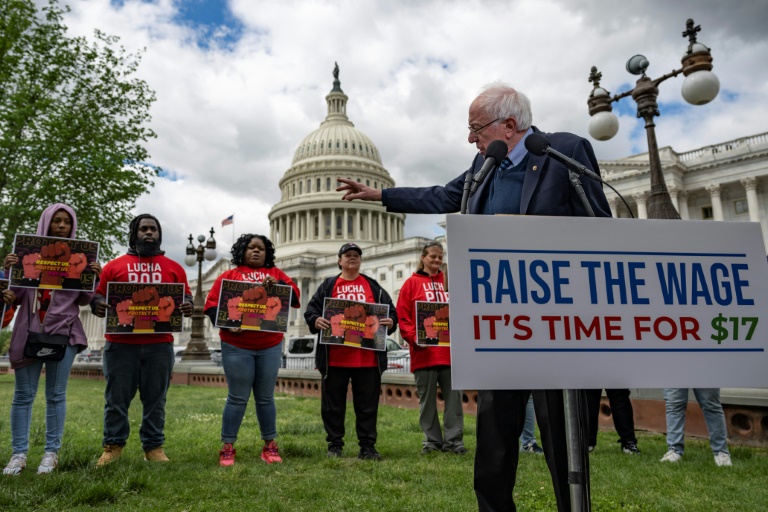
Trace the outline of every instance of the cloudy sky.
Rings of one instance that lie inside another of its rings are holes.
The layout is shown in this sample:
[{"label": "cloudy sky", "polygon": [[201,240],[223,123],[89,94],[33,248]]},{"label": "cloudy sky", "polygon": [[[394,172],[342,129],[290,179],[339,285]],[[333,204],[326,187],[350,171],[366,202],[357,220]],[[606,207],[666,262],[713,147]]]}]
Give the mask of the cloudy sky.
[{"label": "cloudy sky", "polygon": [[[639,52],[649,59],[648,75],[654,78],[678,68],[688,42],[681,34],[689,17],[702,26],[698,40],[713,49],[715,72],[721,80],[721,95],[707,106],[691,107],[680,96],[681,76],[661,85],[661,116],[656,123],[659,146],[671,146],[678,152],[768,131],[768,30],[768,2],[745,0],[655,0],[616,2],[597,0],[345,0],[329,1],[183,0],[70,0],[66,22],[72,35],[91,36],[96,28],[121,38],[121,44],[131,52],[146,49],[138,74],[158,93],[151,125],[159,137],[150,143],[151,161],[168,172],[137,205],[137,212],[151,211],[163,222],[165,250],[181,260],[188,233],[201,234],[214,225],[222,254],[232,243],[232,227],[221,229],[221,220],[234,213],[237,234],[248,231],[269,234],[268,213],[279,195],[278,181],[289,167],[298,143],[324,119],[334,63],[339,62],[341,85],[348,97],[348,118],[377,144],[385,166],[399,185],[415,186],[445,183],[466,169],[475,151],[466,141],[467,106],[485,83],[504,80],[530,96],[536,125],[546,131],[569,131],[587,136],[590,67],[596,65],[603,74],[602,86],[617,94],[635,84],[624,63]],[[622,120],[619,133],[611,142],[593,142],[599,159],[619,158],[646,150],[644,130],[635,117],[635,103],[627,97],[614,110]],[[406,223],[406,236],[438,234],[435,216],[410,216]]]}]

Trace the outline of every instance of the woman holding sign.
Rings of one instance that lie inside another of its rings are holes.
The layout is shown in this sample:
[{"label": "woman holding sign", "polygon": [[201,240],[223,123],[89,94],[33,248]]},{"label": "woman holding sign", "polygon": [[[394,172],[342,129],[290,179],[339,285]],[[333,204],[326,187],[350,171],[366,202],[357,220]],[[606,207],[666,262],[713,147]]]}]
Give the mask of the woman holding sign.
[{"label": "woman holding sign", "polygon": [[[257,418],[264,443],[260,457],[268,464],[282,462],[275,439],[277,435],[274,390],[282,357],[283,334],[288,317],[279,313],[289,307],[299,308],[299,289],[287,275],[275,266],[275,250],[271,241],[263,235],[242,234],[231,248],[232,262],[237,268],[226,271],[217,278],[207,297],[203,311],[220,330],[222,361],[228,388],[227,401],[223,412],[221,438],[223,446],[219,453],[219,464],[226,467],[234,465],[236,452],[234,446],[252,390],[254,395]],[[291,294],[269,293],[275,289],[275,285],[290,286]],[[232,290],[232,297],[222,304],[223,287]],[[258,283],[264,286],[232,286],[232,282]]]},{"label": "woman holding sign", "polygon": [[[414,374],[420,406],[419,422],[424,434],[422,455],[441,450],[461,455],[468,453],[463,442],[463,422],[462,393],[453,389],[451,383],[451,363],[448,331],[434,325],[439,322],[444,324],[448,323],[447,306],[438,304],[448,302],[448,294],[445,288],[445,277],[441,270],[444,252],[441,243],[430,242],[423,248],[416,272],[404,282],[399,294],[397,308],[402,338],[408,343],[411,355],[411,369]],[[416,301],[435,304],[434,313],[426,312],[421,326],[417,323]],[[441,429],[437,409],[437,387],[441,389],[444,402],[444,434]]]},{"label": "woman holding sign", "polygon": [[[347,390],[351,380],[360,459],[377,460],[382,458],[375,448],[377,436],[376,426],[382,373],[388,368],[386,350],[368,350],[366,340],[373,339],[380,326],[385,326],[389,335],[397,329],[397,315],[389,294],[373,279],[360,273],[362,249],[353,243],[344,243],[338,254],[338,263],[341,273],[328,278],[321,284],[308,305],[305,314],[305,320],[311,332],[331,341],[319,343],[316,353],[316,365],[322,376],[321,387],[321,415],[327,435],[328,457],[342,457]],[[324,316],[326,298],[358,302],[329,318]],[[380,319],[366,314],[364,305],[358,303],[382,304],[388,306],[388,317]],[[328,332],[330,336],[323,336],[323,331]]]},{"label": "woman holding sign", "polygon": [[[89,304],[93,292],[66,290],[53,290],[13,287],[17,316],[12,335],[9,353],[11,366],[14,370],[15,382],[14,396],[11,406],[11,439],[13,454],[3,473],[7,475],[17,475],[26,467],[33,406],[42,370],[45,365],[46,427],[44,455],[38,469],[38,474],[50,473],[57,467],[66,413],[66,391],[70,370],[76,354],[87,347],[87,339],[79,317],[80,306]],[[73,209],[63,203],[56,203],[44,210],[38,224],[36,236],[74,238],[77,227],[77,218]],[[41,348],[31,358],[25,350],[28,340],[38,334],[52,335],[65,341],[63,348]],[[24,272],[39,277],[41,270],[35,266],[30,257],[54,259],[55,245],[63,242],[56,242],[41,247],[41,252],[24,256]],[[18,256],[13,253],[5,257],[4,266],[7,271],[20,262]],[[96,260],[86,263],[98,277],[102,268]],[[66,263],[75,266],[79,265],[79,255],[70,255]]]}]

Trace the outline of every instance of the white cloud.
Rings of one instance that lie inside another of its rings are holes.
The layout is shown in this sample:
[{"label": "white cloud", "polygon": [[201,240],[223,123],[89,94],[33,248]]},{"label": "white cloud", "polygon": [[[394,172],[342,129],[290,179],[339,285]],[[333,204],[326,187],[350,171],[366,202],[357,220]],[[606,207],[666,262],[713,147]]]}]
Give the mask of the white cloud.
[{"label": "white cloud", "polygon": [[[768,36],[761,24],[768,16],[764,2],[658,1],[619,3],[595,0],[501,1],[272,1],[230,0],[231,10],[243,25],[242,37],[232,45],[201,48],[194,39],[200,32],[175,22],[180,1],[160,0],[152,3],[128,0],[119,8],[104,0],[71,0],[66,22],[74,35],[91,35],[95,27],[119,37],[129,51],[147,48],[139,73],[158,94],[151,125],[160,136],[150,144],[152,162],[178,174],[180,181],[160,180],[136,209],[155,213],[163,223],[165,247],[172,257],[182,258],[188,232],[198,235],[212,225],[220,231],[220,220],[234,212],[237,232],[269,233],[267,214],[279,195],[278,182],[291,163],[296,146],[326,117],[324,96],[331,90],[333,61],[339,61],[342,87],[349,96],[348,113],[352,122],[378,145],[384,164],[399,185],[415,186],[445,183],[466,169],[475,151],[466,141],[467,106],[483,84],[498,79],[511,83],[532,98],[535,124],[546,131],[570,131],[586,135],[589,67],[596,65],[603,73],[602,85],[617,94],[635,82],[623,67],[629,57],[640,52],[650,60],[649,76],[656,77],[678,67],[688,42],[681,36],[687,16],[703,26],[698,38],[713,49],[714,64],[725,94],[707,106],[675,108],[663,113],[657,123],[658,144],[682,151],[768,130],[768,68],[759,65],[768,49]],[[645,152],[645,136],[632,115],[622,115],[622,128],[613,141],[593,144],[600,159],[625,157],[635,148]],[[406,235],[435,236],[435,217],[408,216]],[[661,106],[681,103],[682,76],[661,85]],[[219,243],[228,250],[231,239],[228,231]],[[632,99],[624,99],[625,111],[635,112]]]}]

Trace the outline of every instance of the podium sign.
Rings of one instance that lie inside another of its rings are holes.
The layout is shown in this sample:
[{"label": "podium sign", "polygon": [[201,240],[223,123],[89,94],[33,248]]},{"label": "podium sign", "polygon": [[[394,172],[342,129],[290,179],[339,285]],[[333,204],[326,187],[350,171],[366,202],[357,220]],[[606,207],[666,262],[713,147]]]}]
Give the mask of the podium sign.
[{"label": "podium sign", "polygon": [[452,215],[447,217],[447,235],[450,246],[449,288],[451,293],[450,323],[453,382],[455,389],[658,388],[667,387],[768,387],[768,266],[759,223],[559,217]]}]

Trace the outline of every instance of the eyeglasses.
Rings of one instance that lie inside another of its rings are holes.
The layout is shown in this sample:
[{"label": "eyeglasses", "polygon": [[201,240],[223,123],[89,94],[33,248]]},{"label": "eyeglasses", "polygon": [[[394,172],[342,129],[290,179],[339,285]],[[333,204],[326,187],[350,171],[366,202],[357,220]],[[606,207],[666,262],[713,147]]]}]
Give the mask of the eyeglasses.
[{"label": "eyeglasses", "polygon": [[424,250],[426,250],[430,248],[431,247],[439,247],[442,251],[443,247],[442,244],[438,242],[434,241],[428,243],[424,246]]},{"label": "eyeglasses", "polygon": [[482,130],[494,123],[502,119],[503,118],[497,118],[486,124],[478,128],[474,128],[470,125],[468,126],[468,130],[472,132],[476,135],[479,135]]}]

